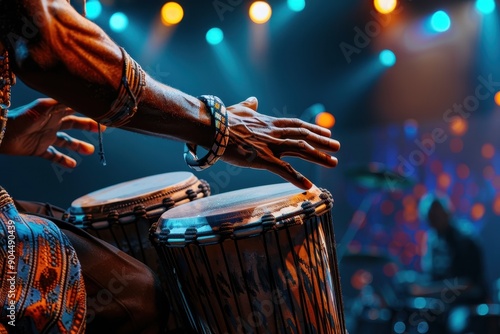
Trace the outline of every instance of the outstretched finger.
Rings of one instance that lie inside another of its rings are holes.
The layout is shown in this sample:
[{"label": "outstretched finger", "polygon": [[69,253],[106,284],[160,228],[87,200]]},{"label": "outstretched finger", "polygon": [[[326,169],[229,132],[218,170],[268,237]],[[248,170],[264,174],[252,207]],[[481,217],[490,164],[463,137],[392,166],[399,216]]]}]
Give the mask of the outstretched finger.
[{"label": "outstretched finger", "polygon": [[[60,130],[74,129],[87,131],[94,132],[98,132],[98,123],[90,118],[71,115],[72,116],[67,116],[63,118],[61,123]],[[107,128],[103,125],[99,125],[101,126],[101,131],[103,131]]]},{"label": "outstretched finger", "polygon": [[94,146],[91,144],[74,138],[63,132],[58,132],[56,135],[56,139],[53,145],[59,147],[68,149],[76,152],[80,154],[88,155],[94,153]]},{"label": "outstretched finger", "polygon": [[318,149],[327,151],[336,152],[340,149],[340,143],[336,140],[332,139],[328,137],[319,135],[305,128],[277,128],[275,131],[275,135],[280,138],[285,139],[291,139],[304,140],[313,146]]},{"label": "outstretched finger", "polygon": [[326,153],[315,148],[303,140],[294,140],[288,139],[280,142],[280,148],[278,153],[280,157],[285,156],[298,157],[305,160],[328,167],[336,167],[338,163],[338,159]]},{"label": "outstretched finger", "polygon": [[271,165],[267,167],[268,170],[280,176],[291,183],[300,188],[305,190],[310,189],[313,185],[313,183],[300,173],[293,168],[290,164],[284,161],[277,158],[274,158]]},{"label": "outstretched finger", "polygon": [[330,137],[332,132],[328,129],[314,124],[309,123],[297,118],[278,118],[273,121],[274,125],[278,127],[285,128],[289,127],[292,128],[304,128],[317,134],[323,136]]},{"label": "outstretched finger", "polygon": [[49,146],[46,151],[41,154],[40,157],[67,168],[72,168],[76,167],[76,161],[72,158],[56,150],[53,146]]}]

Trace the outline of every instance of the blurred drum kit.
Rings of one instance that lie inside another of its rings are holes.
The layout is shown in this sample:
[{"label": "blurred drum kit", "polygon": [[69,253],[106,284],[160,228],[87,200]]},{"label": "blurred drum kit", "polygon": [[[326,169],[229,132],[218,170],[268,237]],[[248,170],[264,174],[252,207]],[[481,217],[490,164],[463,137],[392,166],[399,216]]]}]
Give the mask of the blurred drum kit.
[{"label": "blurred drum kit", "polygon": [[155,175],[107,187],[83,196],[73,201],[65,216],[66,220],[113,245],[148,265],[157,272],[166,290],[175,318],[170,324],[170,330],[181,328],[184,332],[205,333],[318,333],[347,334],[344,319],[342,296],[331,211],[333,200],[329,192],[314,186],[308,191],[301,190],[290,184],[277,184],[234,191],[211,196],[208,184],[187,171]]},{"label": "blurred drum kit", "polygon": [[[449,286],[435,286],[433,294],[428,292],[421,274],[412,270],[404,270],[398,260],[386,254],[372,253],[347,253],[347,246],[353,240],[361,225],[357,218],[362,211],[365,217],[380,194],[408,189],[416,183],[412,180],[388,169],[380,163],[370,163],[369,165],[351,169],[345,174],[349,179],[366,192],[365,196],[358,209],[358,214],[354,215],[337,249],[339,266],[342,277],[346,327],[350,334],[386,333],[393,334],[500,334],[500,304],[461,305],[453,302],[453,294],[462,295],[467,293],[468,285]],[[392,278],[388,278],[385,268],[391,268]],[[360,281],[359,286],[352,288]]]}]

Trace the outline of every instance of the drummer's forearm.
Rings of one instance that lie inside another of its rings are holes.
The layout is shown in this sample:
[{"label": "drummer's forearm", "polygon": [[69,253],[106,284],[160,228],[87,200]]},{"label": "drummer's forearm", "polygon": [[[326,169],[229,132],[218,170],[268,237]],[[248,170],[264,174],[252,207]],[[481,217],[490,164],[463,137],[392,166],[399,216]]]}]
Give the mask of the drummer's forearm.
[{"label": "drummer's forearm", "polygon": [[[91,118],[98,119],[107,113],[118,95],[123,73],[123,58],[120,48],[97,26],[76,13],[74,9],[63,0],[39,1],[31,8],[26,8],[27,14],[43,11],[48,13],[45,17],[46,22],[40,25],[40,38],[27,43],[29,57],[24,59],[22,54],[16,52],[15,57],[17,66],[16,71],[19,77],[30,86],[43,93],[54,98]],[[210,116],[205,106],[196,98],[160,83],[146,75],[146,85],[136,114],[125,127],[130,130],[149,133],[206,146],[210,145],[213,135]]]},{"label": "drummer's forearm", "polygon": [[208,147],[213,139],[214,131],[211,124],[211,116],[205,105],[198,99],[173,88],[160,83],[149,77],[146,78],[146,88],[137,113],[124,128],[134,131],[141,132],[146,132],[150,134],[162,136],[182,141],[195,143],[203,146]]}]

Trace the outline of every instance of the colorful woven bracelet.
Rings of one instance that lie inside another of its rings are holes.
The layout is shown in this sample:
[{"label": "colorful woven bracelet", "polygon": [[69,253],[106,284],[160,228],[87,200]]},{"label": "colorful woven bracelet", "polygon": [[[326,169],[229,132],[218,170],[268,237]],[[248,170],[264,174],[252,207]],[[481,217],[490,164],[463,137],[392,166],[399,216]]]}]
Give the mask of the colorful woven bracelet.
[{"label": "colorful woven bracelet", "polygon": [[227,112],[224,104],[218,97],[210,95],[203,95],[198,97],[210,110],[212,118],[212,124],[215,129],[215,135],[214,142],[208,153],[200,159],[197,158],[196,151],[197,145],[187,144],[185,145],[184,158],[189,167],[195,170],[200,171],[209,167],[216,163],[218,159],[222,156],[227,146],[229,139],[229,130]]},{"label": "colorful woven bracelet", "polygon": [[137,111],[142,94],[146,85],[145,78],[145,73],[142,69],[141,66],[130,57],[123,48],[120,48],[122,52],[124,61],[124,65],[121,83],[118,96],[111,107],[109,112],[95,120],[104,125],[115,127],[120,127],[126,124],[134,116]]}]

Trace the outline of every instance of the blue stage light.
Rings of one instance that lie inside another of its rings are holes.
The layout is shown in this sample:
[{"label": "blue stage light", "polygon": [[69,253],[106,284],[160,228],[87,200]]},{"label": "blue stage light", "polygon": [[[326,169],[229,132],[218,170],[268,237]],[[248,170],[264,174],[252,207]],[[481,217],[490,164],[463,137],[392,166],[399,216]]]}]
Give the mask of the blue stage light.
[{"label": "blue stage light", "polygon": [[305,0],[287,0],[287,3],[290,10],[297,12],[304,10],[305,6],[306,5]]},{"label": "blue stage light", "polygon": [[223,41],[224,37],[223,31],[219,28],[211,28],[206,34],[206,39],[209,44],[214,45],[220,44]]},{"label": "blue stage light", "polygon": [[102,11],[102,5],[99,0],[89,0],[86,4],[86,17],[91,20],[93,20],[97,19],[100,15]]},{"label": "blue stage light", "polygon": [[381,52],[379,56],[380,61],[383,65],[387,67],[391,67],[395,65],[397,58],[396,60],[396,56],[393,51],[386,49]]},{"label": "blue stage light", "polygon": [[432,29],[436,32],[444,32],[448,30],[451,26],[451,20],[448,14],[441,10],[434,13],[431,18],[431,25]]},{"label": "blue stage light", "polygon": [[484,14],[488,14],[492,13],[495,9],[496,5],[494,0],[477,0],[476,3],[476,8],[480,13]]},{"label": "blue stage light", "polygon": [[122,12],[118,12],[113,14],[110,18],[109,23],[111,30],[115,32],[123,32],[128,26],[129,21],[127,16],[123,13]]}]

